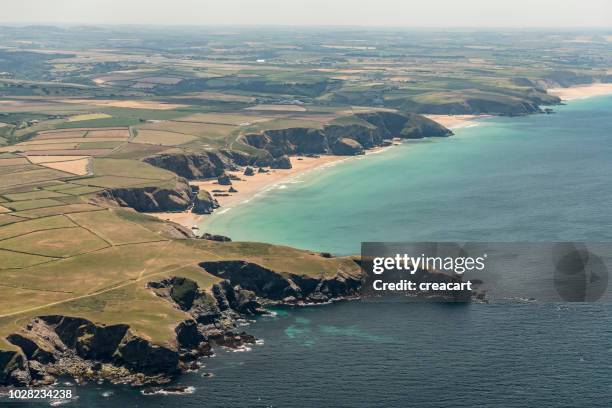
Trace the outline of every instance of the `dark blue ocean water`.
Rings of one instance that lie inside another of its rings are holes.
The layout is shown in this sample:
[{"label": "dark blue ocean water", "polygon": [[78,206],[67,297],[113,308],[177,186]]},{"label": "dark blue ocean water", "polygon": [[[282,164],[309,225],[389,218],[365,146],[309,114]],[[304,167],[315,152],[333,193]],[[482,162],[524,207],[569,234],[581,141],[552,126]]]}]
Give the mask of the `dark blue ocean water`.
[{"label": "dark blue ocean water", "polygon": [[[453,305],[350,302],[327,306],[279,310],[277,317],[262,317],[246,329],[266,342],[247,353],[223,352],[206,361],[201,373],[186,374],[179,383],[195,387],[194,394],[179,396],[143,396],[133,389],[91,386],[80,389],[80,398],[72,406],[272,407],[612,407],[612,305],[603,302],[580,304],[499,300],[490,304]],[[235,239],[267,241],[344,254],[358,252],[360,241],[442,240],[493,241],[548,241],[559,240],[612,241],[612,97],[583,100],[558,108],[558,114],[482,120],[477,127],[459,129],[455,138],[406,144],[363,159],[352,160],[320,172],[315,172],[255,200],[214,217],[206,226],[207,231],[226,234]],[[202,372],[214,373],[213,378],[202,378]],[[102,392],[110,390],[115,394],[102,398]]]},{"label": "dark blue ocean water", "polygon": [[77,406],[120,407],[126,406],[205,407],[495,407],[609,407],[612,395],[612,306],[597,304],[542,304],[532,303],[452,305],[436,304],[375,304],[356,301],[324,307],[308,307],[285,311],[275,318],[263,317],[246,329],[266,341],[264,345],[254,346],[252,352],[222,352],[216,357],[207,360],[202,371],[214,373],[213,378],[202,378],[201,373],[187,374],[179,383],[196,387],[194,394],[179,396],[143,396],[130,389],[115,388],[113,396],[105,398],[100,395],[112,387],[89,387],[81,392]]}]

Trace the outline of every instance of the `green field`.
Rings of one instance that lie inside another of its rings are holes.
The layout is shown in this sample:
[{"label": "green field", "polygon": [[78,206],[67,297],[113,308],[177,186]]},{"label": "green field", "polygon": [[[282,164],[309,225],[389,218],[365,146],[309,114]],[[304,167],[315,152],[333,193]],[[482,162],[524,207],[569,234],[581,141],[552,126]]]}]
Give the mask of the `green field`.
[{"label": "green field", "polygon": [[[475,33],[468,30],[445,32],[398,30],[391,32],[353,28],[349,30],[232,29],[232,35],[218,35],[217,29],[155,30],[145,27],[130,27],[137,42],[126,41],[123,29],[111,27],[83,30],[37,26],[29,30],[25,42],[23,28],[6,26],[0,37],[0,248],[0,349],[15,349],[4,337],[23,328],[33,317],[48,314],[80,316],[102,324],[128,324],[134,333],[159,344],[175,345],[175,325],[189,316],[151,292],[146,283],[175,276],[189,277],[206,290],[219,280],[197,265],[206,260],[246,260],[279,272],[331,278],[341,273],[358,276],[360,268],[349,258],[326,258],[310,252],[260,243],[221,243],[192,238],[175,224],[120,206],[135,204],[109,199],[121,189],[157,206],[178,204],[190,191],[176,191],[180,172],[216,166],[232,154],[252,153],[252,165],[271,153],[244,142],[243,135],[295,128],[324,129],[329,125],[353,126],[367,133],[377,127],[355,113],[386,111],[445,115],[466,114],[520,115],[536,113],[558,102],[546,89],[601,82],[612,83],[612,41],[598,32],[499,30]],[[157,154],[179,157],[167,170],[142,161]],[[279,137],[279,146],[290,148],[292,141],[283,140],[282,132],[270,132],[263,137]],[[199,162],[183,160],[187,155],[203,159]],[[224,157],[218,149],[236,150]],[[243,171],[243,163],[233,169]]]}]

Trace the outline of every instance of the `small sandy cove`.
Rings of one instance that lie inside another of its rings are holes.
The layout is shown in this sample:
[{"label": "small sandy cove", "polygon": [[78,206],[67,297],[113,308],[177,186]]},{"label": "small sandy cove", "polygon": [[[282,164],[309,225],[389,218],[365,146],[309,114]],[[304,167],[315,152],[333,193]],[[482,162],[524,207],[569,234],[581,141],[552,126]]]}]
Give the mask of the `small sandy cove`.
[{"label": "small sandy cove", "polygon": [[[240,178],[242,180],[232,180],[232,187],[238,192],[232,193],[227,193],[230,187],[219,185],[216,180],[198,181],[194,181],[190,183],[214,194],[213,190],[221,190],[229,196],[215,196],[221,207],[218,211],[232,207],[248,200],[258,193],[266,190],[276,185],[315,169],[326,166],[339,161],[350,159],[351,156],[343,156],[323,155],[319,157],[291,157],[292,169],[271,169],[266,173],[258,173],[256,167],[254,176],[245,176],[240,172],[227,172]],[[195,225],[206,217],[206,215],[200,215],[189,212],[182,212],[180,213],[151,213],[149,214],[165,220],[169,220],[190,228]]]},{"label": "small sandy cove", "polygon": [[563,100],[567,101],[592,97],[612,94],[612,83],[595,83],[595,84],[576,86],[565,88],[554,88],[548,89],[548,93],[552,95],[558,96]]}]

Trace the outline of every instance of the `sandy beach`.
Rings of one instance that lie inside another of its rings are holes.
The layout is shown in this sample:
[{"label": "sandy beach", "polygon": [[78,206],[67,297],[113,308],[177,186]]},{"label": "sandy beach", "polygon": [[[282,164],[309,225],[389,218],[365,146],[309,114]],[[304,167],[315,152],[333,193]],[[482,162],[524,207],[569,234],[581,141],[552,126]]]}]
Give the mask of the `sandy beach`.
[{"label": "sandy beach", "polygon": [[[232,193],[228,196],[215,196],[222,209],[232,207],[243,202],[248,200],[256,194],[269,188],[279,183],[283,182],[307,172],[341,160],[347,160],[347,156],[324,155],[319,157],[291,157],[292,169],[270,169],[268,173],[256,173],[252,176],[245,176],[240,172],[227,172],[240,178],[242,180],[232,180],[232,187],[238,191],[236,193]],[[213,190],[222,190],[226,193],[230,186],[220,186],[215,179],[206,181],[197,181],[190,183],[210,192],[214,195]]]},{"label": "sandy beach", "polygon": [[[232,180],[232,187],[238,191],[234,193],[228,193],[230,186],[220,186],[216,180],[194,181],[190,183],[214,194],[213,190],[222,190],[221,194],[229,194],[215,196],[220,205],[219,212],[249,200],[255,195],[276,185],[285,182],[306,172],[343,160],[349,159],[354,156],[342,156],[325,155],[318,157],[291,157],[292,169],[272,169],[267,173],[256,173],[252,176],[245,176],[240,172],[227,172],[240,178],[242,180]],[[612,84],[591,84],[591,85],[562,88],[552,88],[547,91],[551,94],[556,95],[567,101],[601,95],[612,94]],[[430,114],[425,116],[450,129],[457,129],[477,124],[474,120],[492,116],[490,115],[442,115]],[[150,213],[150,215],[175,222],[188,228],[198,225],[208,215],[200,215],[189,212],[181,212],[179,213]],[[381,150],[381,148],[368,150],[365,154],[371,154]]]},{"label": "sandy beach", "polygon": [[[230,194],[226,196],[222,195],[215,196],[221,207],[218,211],[229,208],[249,200],[255,195],[276,185],[315,169],[340,161],[349,159],[354,156],[344,156],[325,155],[318,157],[291,157],[292,169],[271,169],[266,173],[256,173],[252,176],[245,176],[240,172],[227,172],[240,178],[242,180],[232,180],[232,187],[238,192],[228,193],[230,186],[219,185],[216,180],[194,181],[190,183],[214,194],[213,190],[220,190],[224,192],[218,194]],[[189,212],[175,213],[148,213],[154,216],[165,220],[169,220],[189,228],[201,222],[208,215],[200,215]]]},{"label": "sandy beach", "polygon": [[450,129],[455,129],[469,126],[475,124],[474,120],[490,116],[491,115],[444,115],[431,114],[427,115],[423,115]]},{"label": "sandy beach", "polygon": [[559,96],[563,100],[567,101],[592,97],[612,94],[612,83],[595,83],[595,84],[575,86],[566,88],[551,88],[547,90],[549,94]]}]

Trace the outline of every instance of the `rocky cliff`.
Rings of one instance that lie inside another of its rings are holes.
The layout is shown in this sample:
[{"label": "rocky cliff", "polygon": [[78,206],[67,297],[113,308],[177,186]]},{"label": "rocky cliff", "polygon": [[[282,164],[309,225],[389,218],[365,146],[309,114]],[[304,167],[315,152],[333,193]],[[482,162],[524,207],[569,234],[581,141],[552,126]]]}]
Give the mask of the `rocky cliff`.
[{"label": "rocky cliff", "polygon": [[409,139],[417,139],[427,137],[446,137],[452,135],[451,131],[429,119],[417,114],[388,112],[380,112],[362,113],[343,118],[324,126],[322,129],[304,128],[294,128],[267,130],[257,133],[242,135],[241,140],[248,145],[267,152],[274,157],[279,157],[285,155],[308,154],[330,154],[349,155],[362,154],[364,149],[381,146],[386,139],[394,138]]},{"label": "rocky cliff", "polygon": [[252,166],[278,168],[291,168],[291,163],[283,156],[295,155],[318,154],[355,155],[363,154],[364,150],[383,145],[385,140],[393,138],[412,139],[428,137],[444,137],[452,135],[451,131],[431,120],[417,114],[386,112],[370,112],[357,114],[341,118],[326,125],[322,129],[298,127],[266,130],[258,133],[251,133],[241,136],[240,141],[260,151],[254,155],[234,150],[222,149],[212,151],[195,151],[181,150],[157,154],[144,158],[145,162],[170,171],[188,180],[218,178],[228,171],[236,171],[245,166]]},{"label": "rocky cliff", "polygon": [[179,178],[162,186],[138,187],[120,188],[108,189],[99,194],[105,199],[116,203],[124,207],[129,207],[141,212],[178,211],[183,211],[189,209],[193,204],[194,196],[188,183],[184,178]]},{"label": "rocky cliff", "polygon": [[449,96],[447,101],[437,101],[433,103],[409,100],[403,101],[399,108],[406,109],[416,112],[426,114],[448,114],[452,115],[473,114],[483,114],[507,116],[518,116],[542,112],[540,104],[555,104],[560,103],[560,99],[553,96],[548,97],[544,94],[539,94],[535,96],[527,98],[516,98],[512,97],[500,98],[496,96],[487,97],[486,95],[470,96],[463,95],[459,101]]},{"label": "rocky cliff", "polygon": [[263,306],[268,303],[322,302],[358,294],[360,279],[346,276],[319,279],[293,275],[287,276],[255,264],[240,261],[202,263],[201,267],[217,274],[224,279],[208,288],[202,288],[193,280],[179,276],[150,282],[146,285],[154,294],[163,298],[176,308],[186,313],[187,319],[178,323],[174,331],[176,336],[172,344],[155,344],[131,331],[129,326],[124,324],[104,325],[79,317],[54,315],[35,317],[23,328],[7,337],[8,341],[17,347],[18,351],[0,351],[0,385],[31,386],[52,384],[58,376],[70,376],[79,381],[106,381],[136,385],[163,384],[170,381],[183,371],[196,367],[198,358],[212,355],[212,347],[238,348],[255,341],[254,337],[238,329],[237,322],[245,316],[265,313]]},{"label": "rocky cliff", "polygon": [[180,371],[178,352],[167,347],[153,344],[149,341],[131,333],[127,325],[99,325],[79,317],[61,316],[53,315],[34,318],[21,331],[12,334],[6,339],[22,351],[14,354],[9,364],[0,362],[0,369],[6,374],[0,384],[21,385],[19,386],[52,384],[58,376],[71,376],[78,380],[106,380],[116,383],[125,382],[137,385],[167,382]]},{"label": "rocky cliff", "polygon": [[124,207],[129,207],[140,212],[165,212],[186,211],[191,209],[193,213],[204,214],[209,214],[219,207],[217,200],[206,190],[194,190],[185,179],[179,177],[174,181],[161,186],[117,188],[105,190],[98,194],[98,198],[107,203],[112,203]]},{"label": "rocky cliff", "polygon": [[[174,341],[167,344],[155,344],[133,332],[126,324],[103,325],[80,317],[52,315],[36,317],[20,330],[8,336],[7,340],[16,347],[17,351],[0,351],[0,385],[35,386],[53,383],[60,376],[70,376],[79,381],[106,381],[136,385],[166,384],[183,371],[199,367],[198,358],[211,355],[215,347],[240,348],[257,341],[254,337],[238,329],[243,317],[266,313],[264,306],[271,304],[292,304],[325,303],[336,300],[360,296],[362,277],[357,274],[346,274],[340,271],[333,275],[320,277],[277,271],[252,262],[235,260],[200,262],[201,269],[219,278],[219,282],[209,287],[201,287],[193,279],[177,276],[147,282],[147,288],[177,309],[185,313],[185,319],[176,323]],[[449,282],[459,278],[437,273],[422,271],[418,278],[439,282]],[[469,296],[457,300],[470,301]]]},{"label": "rocky cliff", "polygon": [[339,298],[358,296],[361,285],[361,278],[340,273],[332,278],[315,278],[303,275],[279,273],[256,264],[243,261],[218,261],[216,262],[206,262],[199,264],[209,273],[230,282],[230,283],[250,292],[267,301],[281,301],[285,303],[315,303],[326,302]]},{"label": "rocky cliff", "polygon": [[247,153],[223,149],[213,151],[188,151],[172,153],[164,153],[151,156],[142,160],[157,167],[171,171],[180,176],[186,179],[191,180],[215,178],[222,174],[227,170],[237,170],[237,166],[245,166],[253,163],[256,159]]}]

